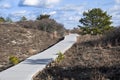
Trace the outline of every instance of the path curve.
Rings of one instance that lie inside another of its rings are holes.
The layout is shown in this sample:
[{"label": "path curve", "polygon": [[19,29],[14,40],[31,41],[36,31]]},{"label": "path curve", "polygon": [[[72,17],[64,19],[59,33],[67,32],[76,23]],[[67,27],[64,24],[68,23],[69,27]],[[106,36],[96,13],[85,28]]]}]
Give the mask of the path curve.
[{"label": "path curve", "polygon": [[17,65],[10,68],[1,72],[0,73],[0,80],[34,80],[32,79],[35,74],[40,71],[44,69],[46,66],[48,64],[57,58],[58,55],[55,55],[59,52],[65,53],[65,51],[69,49],[77,40],[77,36],[79,35],[75,34],[70,34],[64,37],[66,38],[48,49],[42,52],[28,58],[24,61],[18,64]]}]

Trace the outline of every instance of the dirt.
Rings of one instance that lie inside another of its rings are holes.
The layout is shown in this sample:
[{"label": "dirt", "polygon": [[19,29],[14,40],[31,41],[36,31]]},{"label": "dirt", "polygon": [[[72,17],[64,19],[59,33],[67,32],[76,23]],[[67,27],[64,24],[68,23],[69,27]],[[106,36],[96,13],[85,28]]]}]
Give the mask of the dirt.
[{"label": "dirt", "polygon": [[79,41],[72,46],[64,55],[65,58],[58,63],[55,62],[55,61],[50,64],[42,71],[33,79],[36,80],[120,80],[120,46],[115,46],[109,47],[105,46],[105,47],[98,46],[94,46],[90,44],[90,40],[96,40],[100,38],[97,36],[91,36],[87,35],[85,36],[80,36]]},{"label": "dirt", "polygon": [[54,44],[58,41],[59,41],[59,36],[58,38],[54,38],[50,36],[53,35],[44,31],[42,31],[35,29],[24,28],[19,26],[19,25],[13,23],[9,24],[11,23],[2,23],[4,24],[0,24],[0,71],[2,71],[12,66],[12,65],[9,60],[10,56],[15,56],[21,61],[22,61],[27,58],[30,57],[30,56],[35,54],[44,50],[50,46]]}]

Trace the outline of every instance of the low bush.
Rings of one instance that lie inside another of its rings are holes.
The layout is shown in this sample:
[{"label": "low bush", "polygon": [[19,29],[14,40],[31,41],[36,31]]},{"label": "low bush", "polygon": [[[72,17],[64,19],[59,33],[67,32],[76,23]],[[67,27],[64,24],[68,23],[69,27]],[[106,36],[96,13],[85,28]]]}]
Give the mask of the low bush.
[{"label": "low bush", "polygon": [[20,61],[18,58],[19,57],[14,56],[10,56],[9,59],[10,63],[14,65],[18,64]]},{"label": "low bush", "polygon": [[119,27],[112,29],[112,30],[105,33],[103,38],[103,42],[107,44],[110,44],[114,46],[115,45],[120,45],[120,27]]},{"label": "low bush", "polygon": [[59,23],[53,19],[45,19],[47,18],[44,19],[32,21],[27,21],[19,22],[15,22],[21,27],[33,29],[36,29],[44,31],[50,33],[54,33],[55,30],[58,34],[58,35],[63,36],[64,36],[64,34],[66,30],[64,27],[64,25]]},{"label": "low bush", "polygon": [[64,57],[63,53],[60,52],[57,54],[58,56],[56,60],[56,62],[60,63],[59,62],[64,59]]},{"label": "low bush", "polygon": [[[92,40],[88,41],[87,45],[88,43],[95,46],[104,47],[109,47],[116,46],[120,46],[120,27],[116,27],[118,28],[113,28],[113,29],[106,32],[99,36],[100,37],[96,40]],[[96,35],[95,37],[97,37]]]}]

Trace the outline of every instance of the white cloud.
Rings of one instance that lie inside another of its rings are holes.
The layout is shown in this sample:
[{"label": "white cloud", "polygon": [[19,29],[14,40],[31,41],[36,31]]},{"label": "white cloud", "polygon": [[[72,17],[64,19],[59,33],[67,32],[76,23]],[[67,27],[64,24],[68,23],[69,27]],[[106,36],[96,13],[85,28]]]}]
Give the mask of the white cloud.
[{"label": "white cloud", "polygon": [[55,4],[60,2],[60,0],[45,0],[45,3],[48,5]]},{"label": "white cloud", "polygon": [[32,14],[26,16],[28,20],[35,20],[36,19],[36,15]]},{"label": "white cloud", "polygon": [[54,15],[58,13],[55,11],[50,12],[48,14],[50,15]]},{"label": "white cloud", "polygon": [[120,24],[120,0],[114,0],[115,2],[115,3],[108,11],[108,13],[112,16],[112,20],[113,24],[111,25],[115,26],[119,26]]},{"label": "white cloud", "polygon": [[25,16],[28,20],[35,20],[37,16],[36,17],[36,12],[34,11],[23,10],[19,10],[17,11],[12,12],[9,14],[9,18],[10,16],[13,20],[18,21],[22,18],[21,17]]},{"label": "white cloud", "polygon": [[114,5],[113,8],[110,9],[112,13],[113,12],[116,11],[120,11],[120,5]]},{"label": "white cloud", "polygon": [[[67,24],[72,24],[71,27],[72,25],[77,26],[79,22],[79,18],[80,19],[82,14],[85,10],[86,6],[85,7],[86,4],[77,5],[73,5],[69,4],[70,5],[66,5],[62,7],[59,9],[60,13],[61,14],[58,13],[56,14],[59,14],[59,17],[56,18],[58,19],[65,24],[67,21]],[[62,15],[61,13],[62,11]]]},{"label": "white cloud", "polygon": [[83,5],[67,5],[63,7],[62,6],[61,10],[68,11],[79,11],[84,10],[85,6]]},{"label": "white cloud", "polygon": [[40,0],[24,0],[23,2],[23,6],[24,5],[36,6],[40,4],[39,1]]},{"label": "white cloud", "polygon": [[44,14],[54,15],[58,12],[55,11],[52,11],[50,12],[45,12],[41,14]]},{"label": "white cloud", "polygon": [[20,10],[22,11],[17,11],[13,12],[10,14],[8,14],[12,17],[21,17],[26,15],[27,14],[29,13],[25,10]]},{"label": "white cloud", "polygon": [[60,9],[55,10],[52,12],[50,13],[54,13],[54,16],[51,18],[53,18],[58,22],[64,24],[65,27],[70,27],[68,28],[76,27],[79,23],[79,19],[80,19],[82,14],[85,10],[86,8],[86,4],[77,5],[69,4],[61,7],[58,8]]},{"label": "white cloud", "polygon": [[120,0],[115,0],[117,4],[118,3],[119,5],[120,1]]},{"label": "white cloud", "polygon": [[115,12],[111,13],[112,17],[113,20],[120,20],[120,12]]},{"label": "white cloud", "polygon": [[79,21],[80,17],[81,16],[70,16],[68,19],[68,20],[73,21]]},{"label": "white cloud", "polygon": [[0,5],[0,8],[5,9],[11,8],[11,5],[6,3],[7,4],[4,4]]},{"label": "white cloud", "polygon": [[23,0],[22,3],[19,3],[23,5],[29,6],[42,7],[52,7],[56,4],[60,2],[60,0]]}]

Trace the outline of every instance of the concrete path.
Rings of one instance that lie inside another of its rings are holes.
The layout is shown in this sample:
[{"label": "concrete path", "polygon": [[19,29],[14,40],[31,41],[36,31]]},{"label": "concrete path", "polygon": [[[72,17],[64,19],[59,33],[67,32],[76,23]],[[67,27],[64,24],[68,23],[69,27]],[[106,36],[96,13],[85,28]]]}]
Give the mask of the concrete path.
[{"label": "concrete path", "polygon": [[52,61],[56,59],[58,55],[57,54],[58,52],[62,52],[63,53],[67,50],[76,42],[77,38],[78,35],[76,34],[71,34],[66,36],[65,35],[65,39],[56,44],[43,52],[40,53],[36,55],[32,56],[28,58],[24,61],[15,66],[12,67],[2,72],[0,72],[0,80],[34,80],[32,79],[35,74],[38,74],[36,73],[44,69],[46,66],[48,64]]}]

